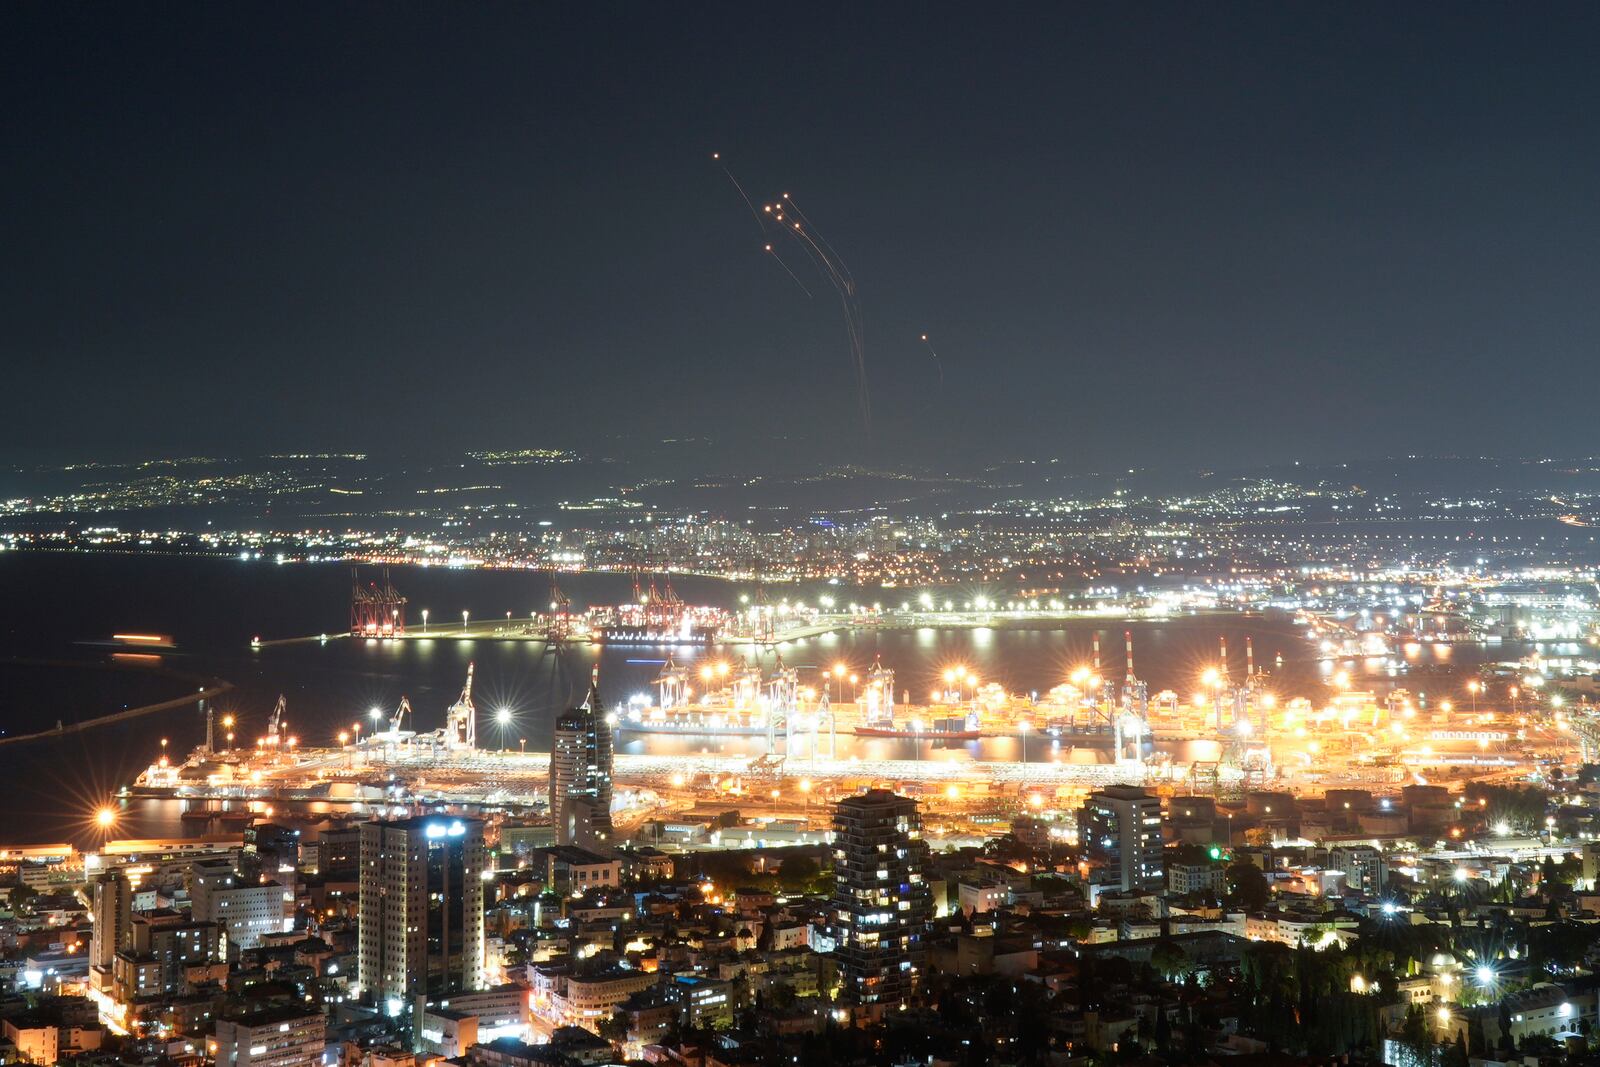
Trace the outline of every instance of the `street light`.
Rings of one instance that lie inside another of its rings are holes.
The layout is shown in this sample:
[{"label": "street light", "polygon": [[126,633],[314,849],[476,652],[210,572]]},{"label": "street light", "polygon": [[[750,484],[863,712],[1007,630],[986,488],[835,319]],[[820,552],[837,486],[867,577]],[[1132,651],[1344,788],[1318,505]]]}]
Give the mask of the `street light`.
[{"label": "street light", "polygon": [[1028,720],[1021,720],[1018,725],[1021,738],[1022,756],[1022,762],[1025,766],[1027,762],[1027,739],[1031,724]]},{"label": "street light", "polygon": [[424,608],[421,612],[421,616],[423,625],[423,633],[426,634],[427,630],[427,622],[429,614],[429,609]]},{"label": "street light", "polygon": [[1477,696],[1481,686],[1477,680],[1469,680],[1466,687],[1471,695],[1472,701],[1472,710],[1475,717],[1477,713]]},{"label": "street light", "polygon": [[461,614],[462,616],[462,626],[464,632],[466,630],[469,616],[469,611],[464,609]]},{"label": "street light", "polygon": [[501,707],[496,714],[496,721],[499,727],[502,743],[502,752],[506,751],[505,736],[505,732],[507,725],[511,722],[512,714],[509,708]]}]

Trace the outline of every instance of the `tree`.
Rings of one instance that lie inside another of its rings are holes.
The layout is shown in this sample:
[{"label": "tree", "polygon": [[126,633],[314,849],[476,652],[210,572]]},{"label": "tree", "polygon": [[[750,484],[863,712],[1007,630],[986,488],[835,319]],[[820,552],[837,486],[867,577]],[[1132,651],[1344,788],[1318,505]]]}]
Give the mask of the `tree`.
[{"label": "tree", "polygon": [[1168,939],[1162,939],[1153,948],[1150,962],[1153,969],[1168,981],[1178,981],[1188,974],[1192,968],[1191,962],[1181,946]]},{"label": "tree", "polygon": [[1420,1067],[1431,1067],[1436,1061],[1436,1046],[1427,1021],[1419,1004],[1413,1004],[1408,1009],[1400,1030],[1395,1040],[1410,1053],[1410,1062]]},{"label": "tree", "polygon": [[628,1024],[628,1016],[621,1011],[617,1011],[612,1015],[600,1021],[597,1028],[599,1036],[614,1043],[623,1043],[626,1039]]},{"label": "tree", "polygon": [[1252,863],[1240,861],[1227,868],[1226,875],[1230,899],[1249,912],[1265,910],[1270,898],[1270,890],[1264,873]]},{"label": "tree", "polygon": [[1163,1006],[1158,1005],[1154,1030],[1154,1040],[1156,1047],[1160,1052],[1165,1053],[1169,1050],[1171,1043],[1171,1027],[1167,1012]]},{"label": "tree", "polygon": [[788,855],[782,860],[778,869],[778,879],[784,887],[793,890],[801,890],[810,886],[821,872],[820,864],[810,856],[802,854]]}]

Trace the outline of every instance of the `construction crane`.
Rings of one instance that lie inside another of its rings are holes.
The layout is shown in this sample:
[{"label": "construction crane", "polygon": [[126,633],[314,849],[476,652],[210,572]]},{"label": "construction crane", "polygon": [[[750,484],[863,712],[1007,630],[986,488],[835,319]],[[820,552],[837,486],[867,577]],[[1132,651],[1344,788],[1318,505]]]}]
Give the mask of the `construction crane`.
[{"label": "construction crane", "polygon": [[284,715],[286,711],[286,698],[281,693],[268,721],[266,743],[271,746],[281,745],[285,728]]},{"label": "construction crane", "polygon": [[456,702],[448,709],[445,733],[447,743],[453,747],[465,747],[470,749],[476,747],[476,714],[471,695],[475,663],[469,662],[465,683],[462,691]]},{"label": "construction crane", "polygon": [[571,627],[571,604],[569,599],[564,593],[557,582],[554,569],[550,573],[550,622],[546,632],[547,642],[558,643],[566,641],[570,637]]},{"label": "construction crane", "polygon": [[[1134,667],[1132,631],[1125,631],[1126,672],[1122,690],[1122,707],[1115,720],[1115,761],[1121,763],[1125,758],[1140,764],[1144,758],[1144,746],[1151,733],[1148,715],[1149,700],[1147,683],[1137,677]],[[1125,755],[1131,745],[1131,756]]]},{"label": "construction crane", "polygon": [[412,714],[414,723],[414,715],[408,697],[403,695],[400,700],[399,706],[396,712],[389,720],[391,733],[398,735],[403,728],[403,720],[408,713]]},{"label": "construction crane", "polygon": [[387,566],[382,569],[381,585],[376,582],[360,583],[359,567],[352,567],[351,618],[351,636],[374,638],[389,638],[403,636],[405,629],[405,608],[407,601],[392,585]]}]

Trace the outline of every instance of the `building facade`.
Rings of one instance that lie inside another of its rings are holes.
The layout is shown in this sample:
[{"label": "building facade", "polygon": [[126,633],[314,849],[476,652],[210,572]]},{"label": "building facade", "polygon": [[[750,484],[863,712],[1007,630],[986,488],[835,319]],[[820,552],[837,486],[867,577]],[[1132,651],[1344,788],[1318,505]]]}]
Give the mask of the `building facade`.
[{"label": "building facade", "polygon": [[118,952],[113,961],[113,997],[121,1004],[136,1004],[173,996],[185,991],[188,969],[194,965],[213,963],[225,958],[226,938],[215,924],[193,921],[181,913],[165,910],[133,917],[129,949]]},{"label": "building facade", "polygon": [[94,989],[107,993],[111,989],[115,956],[131,946],[132,928],[132,887],[126,876],[118,870],[97,876],[92,883],[93,933],[90,949],[90,981]]},{"label": "building facade", "polygon": [[325,1046],[325,1021],[322,1013],[294,1007],[269,1009],[220,1019],[216,1023],[214,1062],[232,1067],[313,1067],[321,1062]]},{"label": "building facade", "polygon": [[1108,882],[1123,891],[1155,891],[1164,887],[1164,866],[1160,800],[1137,786],[1112,785],[1090,795],[1079,813],[1079,839],[1086,858],[1102,869]]},{"label": "building facade", "polygon": [[904,1010],[919,987],[925,963],[925,928],[932,915],[931,896],[924,877],[926,845],[921,836],[920,815],[916,801],[876,788],[839,802],[834,811],[834,862],[836,882],[829,918],[841,985],[840,997],[858,1023],[880,1019],[887,1011]]},{"label": "building facade", "polygon": [[580,707],[569,709],[558,716],[555,723],[550,766],[550,809],[558,843],[594,847],[607,845],[612,836],[611,808],[612,798],[613,747],[612,728],[599,695],[597,675],[592,680],[586,700]]},{"label": "building facade", "polygon": [[246,883],[231,867],[207,869],[198,864],[192,880],[192,913],[195,920],[216,923],[226,934],[230,943],[240,949],[259,948],[263,934],[283,932],[286,908],[292,907],[292,892],[276,881]]},{"label": "building facade", "polygon": [[484,898],[482,877],[487,864],[482,821],[434,816],[362,824],[361,829],[358,978],[361,991],[394,1015],[409,1007],[414,997],[482,989],[484,982]]}]

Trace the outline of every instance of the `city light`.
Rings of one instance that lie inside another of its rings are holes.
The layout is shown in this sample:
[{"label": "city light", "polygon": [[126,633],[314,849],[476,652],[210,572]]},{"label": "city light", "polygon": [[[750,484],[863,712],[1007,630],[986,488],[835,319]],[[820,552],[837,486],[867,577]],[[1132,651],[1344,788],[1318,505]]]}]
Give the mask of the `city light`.
[{"label": "city light", "polygon": [[1017,12],[998,7],[707,12],[531,5],[277,13],[266,34],[251,11],[122,5],[108,21],[37,4],[13,30],[8,239],[8,440],[0,541],[9,625],[0,859],[8,1059],[287,1065],[380,1062],[1084,1064],[1271,1062],[1454,1067],[1518,1058],[1564,1067],[1594,1055],[1600,841],[1600,461],[1595,460],[1587,269],[1600,9],[1576,19],[1503,5],[1370,16],[1254,6]]}]

